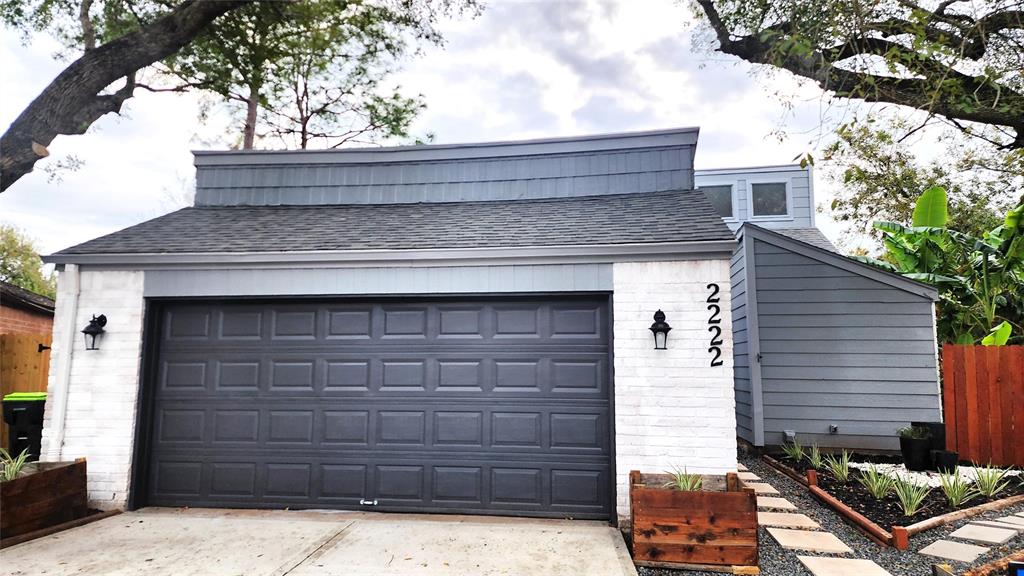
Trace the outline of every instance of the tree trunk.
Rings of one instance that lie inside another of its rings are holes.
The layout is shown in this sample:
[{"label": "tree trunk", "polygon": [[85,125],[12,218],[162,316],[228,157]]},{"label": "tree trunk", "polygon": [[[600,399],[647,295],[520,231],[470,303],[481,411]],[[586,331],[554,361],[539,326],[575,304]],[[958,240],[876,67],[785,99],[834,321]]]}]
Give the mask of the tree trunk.
[{"label": "tree trunk", "polygon": [[[131,97],[134,89],[134,73],[141,69],[173,54],[186,45],[211,22],[222,14],[245,5],[246,0],[187,0],[168,13],[140,29],[86,52],[62,71],[17,117],[0,139],[0,193],[33,169],[34,164],[48,153],[46,148],[57,135],[83,134],[94,122],[107,113],[119,111],[124,101]],[[126,80],[124,87],[112,94],[102,94],[103,89],[122,78]]]},{"label": "tree trunk", "polygon": [[254,145],[257,117],[259,102],[259,91],[257,85],[250,85],[250,91],[246,102],[247,110],[243,134],[243,150],[249,150],[253,149]]}]

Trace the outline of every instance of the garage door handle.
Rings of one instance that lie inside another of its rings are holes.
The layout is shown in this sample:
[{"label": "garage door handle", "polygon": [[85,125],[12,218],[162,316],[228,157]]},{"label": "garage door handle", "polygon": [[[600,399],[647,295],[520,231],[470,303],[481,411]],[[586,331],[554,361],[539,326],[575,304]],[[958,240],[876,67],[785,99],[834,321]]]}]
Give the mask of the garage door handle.
[{"label": "garage door handle", "polygon": [[364,505],[375,506],[379,503],[376,499],[371,500],[361,499],[359,504]]}]

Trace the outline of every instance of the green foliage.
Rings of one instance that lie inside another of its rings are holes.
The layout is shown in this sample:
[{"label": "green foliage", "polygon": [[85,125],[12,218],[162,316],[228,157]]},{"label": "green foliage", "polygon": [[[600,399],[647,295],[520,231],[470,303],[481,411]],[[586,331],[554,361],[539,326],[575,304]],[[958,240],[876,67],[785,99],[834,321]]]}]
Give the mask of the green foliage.
[{"label": "green foliage", "polygon": [[960,476],[957,469],[951,474],[942,473],[940,476],[941,488],[950,506],[954,508],[959,508],[964,504],[977,497],[979,493],[973,486],[971,482]]},{"label": "green foliage", "polygon": [[1010,483],[1006,476],[1007,471],[990,465],[989,466],[979,467],[975,468],[975,484],[977,492],[987,498],[991,499],[1006,489]]},{"label": "green foliage", "polygon": [[915,205],[912,218],[912,226],[917,227],[933,227],[940,228],[946,226],[948,220],[947,199],[946,191],[941,187],[933,186],[922,193]]},{"label": "green foliage", "polygon": [[897,434],[899,437],[911,439],[923,439],[930,438],[931,432],[928,427],[918,426],[909,426],[898,429]]},{"label": "green foliage", "polygon": [[1004,321],[991,329],[990,333],[981,340],[981,344],[987,346],[1002,346],[1008,343],[1012,330],[1012,328],[1008,322]]},{"label": "green foliage", "polygon": [[894,490],[899,501],[905,516],[912,516],[920,511],[921,505],[926,497],[930,494],[931,490],[926,484],[918,484],[911,481],[901,479],[896,481]]},{"label": "green foliage", "polygon": [[670,481],[664,484],[664,487],[673,489],[679,491],[700,491],[702,488],[702,479],[701,475],[688,473],[685,468],[681,469],[673,467],[672,471],[666,472],[671,478]]},{"label": "green foliage", "polygon": [[850,454],[844,449],[840,456],[830,455],[825,456],[823,462],[825,469],[831,473],[836,479],[842,483],[848,482],[850,475]]},{"label": "green foliage", "polygon": [[807,455],[808,462],[813,469],[820,470],[823,464],[823,458],[819,448],[815,442],[811,447]]},{"label": "green foliage", "polygon": [[[859,259],[902,274],[909,278],[937,285],[940,298],[936,309],[938,337],[941,343],[974,344],[993,334],[988,343],[1024,341],[1024,292],[1020,289],[1024,282],[1024,203],[1008,211],[1001,225],[985,233],[981,238],[958,232],[943,226],[905,226],[892,222],[875,222],[875,228],[881,231],[888,262],[867,258]],[[931,190],[916,203],[922,218],[932,218],[932,223],[941,222],[942,209],[937,206],[944,197]]]},{"label": "green foliage", "polygon": [[7,225],[0,225],[0,280],[16,285],[32,292],[53,298],[56,291],[56,281],[52,274],[47,274],[43,269],[43,263],[32,241],[15,227]]},{"label": "green foliage", "polygon": [[18,477],[24,466],[29,455],[27,449],[23,450],[17,457],[12,457],[6,449],[0,447],[0,482],[4,482],[12,480]]},{"label": "green foliage", "polygon": [[783,444],[782,449],[787,456],[792,460],[798,462],[804,459],[804,449],[798,440],[794,439],[791,443]]},{"label": "green foliage", "polygon": [[873,497],[880,500],[888,496],[895,489],[895,479],[889,475],[879,471],[874,464],[865,469],[860,470],[857,480],[860,484],[864,486]]}]

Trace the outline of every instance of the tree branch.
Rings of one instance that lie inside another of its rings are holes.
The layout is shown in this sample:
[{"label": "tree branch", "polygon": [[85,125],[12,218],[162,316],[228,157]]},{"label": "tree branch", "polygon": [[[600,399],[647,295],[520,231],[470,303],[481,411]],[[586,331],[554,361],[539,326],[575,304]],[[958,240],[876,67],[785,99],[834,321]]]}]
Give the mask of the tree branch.
[{"label": "tree branch", "polygon": [[[129,98],[134,88],[134,73],[176,52],[190,41],[211,22],[221,15],[246,4],[245,0],[186,0],[170,12],[137,30],[86,52],[61,72],[19,115],[0,138],[0,191],[4,191],[30,171],[38,160],[45,156],[46,148],[57,135],[81,134],[104,113],[119,112],[122,103]],[[102,94],[104,88],[121,78],[128,79],[124,87],[112,94]]]}]

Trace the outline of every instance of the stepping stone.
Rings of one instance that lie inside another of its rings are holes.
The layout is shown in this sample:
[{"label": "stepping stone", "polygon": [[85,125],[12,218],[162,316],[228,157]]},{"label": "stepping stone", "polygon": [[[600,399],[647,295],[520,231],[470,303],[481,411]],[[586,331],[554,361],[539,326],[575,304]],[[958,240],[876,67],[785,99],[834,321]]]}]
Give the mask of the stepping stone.
[{"label": "stepping stone", "polygon": [[970,563],[974,561],[983,554],[989,551],[989,548],[968,544],[945,540],[939,540],[921,549],[918,553],[922,554],[957,561]]},{"label": "stepping stone", "polygon": [[1024,517],[1024,512],[1018,512],[1020,513],[1016,513],[1015,515],[1020,517]]},{"label": "stepping stone", "polygon": [[748,469],[744,464],[740,463],[738,463],[737,466],[737,470],[740,471],[747,471]]},{"label": "stepping stone", "polygon": [[760,525],[788,528],[817,529],[821,526],[812,519],[803,514],[771,512],[758,512],[757,518]]},{"label": "stepping stone", "polygon": [[760,495],[764,494],[769,495],[778,495],[779,493],[775,488],[770,485],[766,483],[750,482],[744,482],[745,486],[753,489],[756,494]]},{"label": "stepping stone", "polygon": [[1012,516],[1006,516],[994,519],[996,521],[1016,525],[1024,527],[1024,517],[1020,517],[1016,515]]},{"label": "stepping stone", "polygon": [[993,520],[981,520],[970,522],[972,524],[1005,529],[1015,530],[1019,533],[1024,533],[1024,525],[1018,525],[1005,523]]},{"label": "stepping stone", "polygon": [[968,524],[949,534],[949,537],[985,544],[1003,544],[1018,535],[1015,530],[1004,529]]},{"label": "stepping stone", "polygon": [[741,471],[738,474],[739,479],[745,481],[754,481],[761,480],[761,478],[755,474],[750,472]]},{"label": "stepping stone", "polygon": [[797,508],[794,504],[783,498],[777,497],[757,496],[757,504],[758,508],[776,509],[783,510],[796,510]]},{"label": "stepping stone", "polygon": [[814,532],[803,530],[797,530],[777,528],[767,528],[768,532],[783,549],[802,550],[821,553],[853,553],[853,550],[834,535],[827,532]]},{"label": "stepping stone", "polygon": [[823,557],[798,556],[797,557],[813,576],[892,576],[890,573],[871,560]]}]

